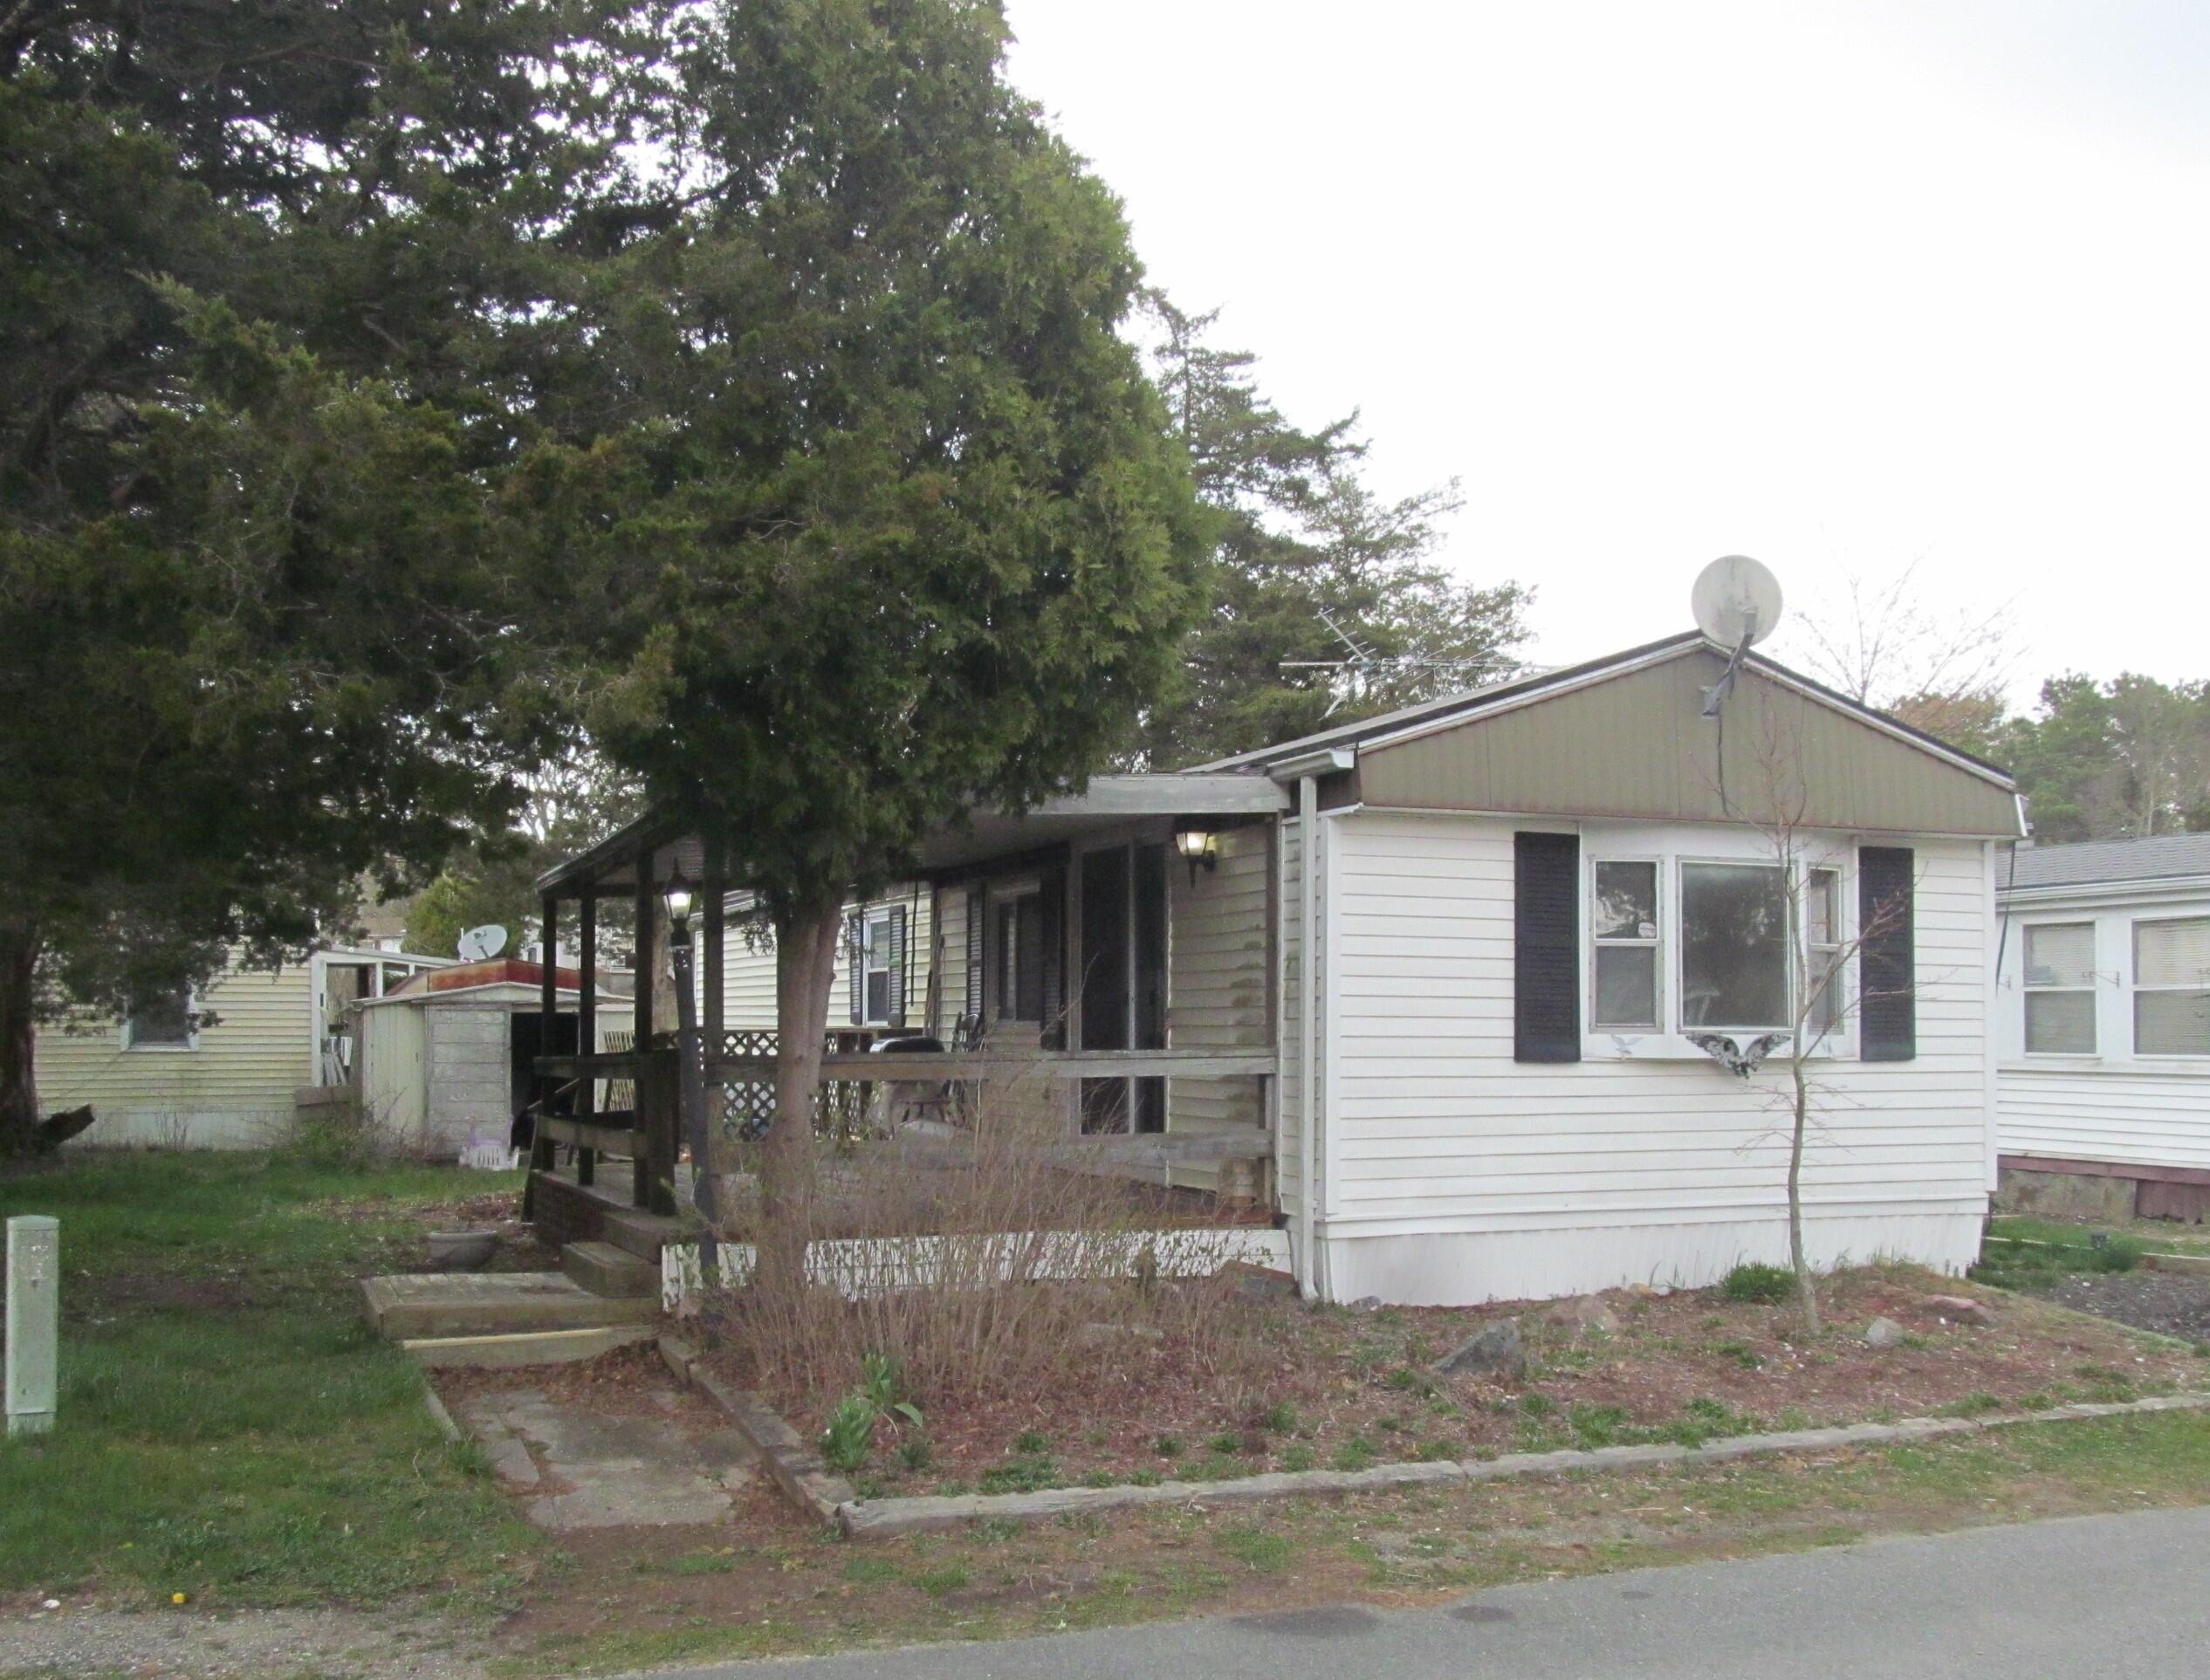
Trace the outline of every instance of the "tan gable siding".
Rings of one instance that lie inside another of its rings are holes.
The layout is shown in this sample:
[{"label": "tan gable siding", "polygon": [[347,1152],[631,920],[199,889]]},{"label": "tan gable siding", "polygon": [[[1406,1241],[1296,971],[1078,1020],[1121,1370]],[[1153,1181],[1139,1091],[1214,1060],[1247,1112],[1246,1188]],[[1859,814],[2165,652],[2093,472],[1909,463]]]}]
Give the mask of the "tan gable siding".
[{"label": "tan gable siding", "polygon": [[[1741,673],[1721,728],[1700,717],[1701,689],[1720,675],[1723,661],[1700,648],[1661,664],[1401,743],[1361,749],[1356,770],[1358,799],[1378,808],[1517,812],[1702,821],[1754,819],[1773,807],[1772,787],[1800,780],[1808,797],[1802,820],[1812,826],[1855,831],[2015,837],[2016,802],[2005,787],[1752,670]],[[1725,803],[1718,748],[1723,732]]]},{"label": "tan gable siding", "polygon": [[314,1081],[310,967],[303,962],[273,973],[231,969],[216,977],[197,998],[197,1008],[215,1014],[190,1049],[126,1049],[119,1022],[80,1020],[73,1032],[59,1025],[40,1030],[36,1043],[36,1072],[41,1107],[51,1111],[92,1103],[100,1121],[81,1140],[88,1145],[161,1143],[249,1147],[278,1142],[292,1122],[294,1088]]}]

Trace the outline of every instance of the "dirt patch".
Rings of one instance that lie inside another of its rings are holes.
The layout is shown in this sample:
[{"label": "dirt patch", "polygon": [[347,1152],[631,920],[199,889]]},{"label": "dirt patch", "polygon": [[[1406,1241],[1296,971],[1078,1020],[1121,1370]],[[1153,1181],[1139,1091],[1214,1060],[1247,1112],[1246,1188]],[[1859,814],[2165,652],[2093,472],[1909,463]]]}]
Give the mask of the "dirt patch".
[{"label": "dirt patch", "polygon": [[[1452,1458],[1822,1426],[1942,1412],[2034,1409],[2069,1401],[2125,1399],[2200,1383],[2206,1369],[2186,1351],[2149,1344],[2117,1327],[1907,1267],[1839,1273],[1823,1286],[1829,1328],[1807,1336],[1790,1306],[1728,1302],[1717,1292],[1618,1292],[1576,1303],[1518,1303],[1476,1308],[1356,1310],[1235,1297],[1219,1307],[1238,1319],[1226,1336],[1214,1324],[1202,1339],[1144,1331],[1139,1316],[1101,1323],[1078,1388],[952,1402],[915,1395],[925,1416],[922,1429],[887,1418],[854,1483],[866,1497],[1218,1478],[1423,1458]],[[1528,1368],[1517,1381],[1438,1375],[1435,1362],[1483,1327],[1510,1317],[1521,1326]],[[802,1434],[819,1432],[839,1396],[770,1395]],[[1938,1295],[1981,1299],[1990,1322],[1982,1326],[1932,1303]],[[1876,1317],[1903,1327],[1902,1345],[1876,1350],[1862,1334]],[[710,1356],[740,1386],[755,1377],[739,1351]]]},{"label": "dirt patch", "polygon": [[710,1399],[674,1375],[652,1341],[628,1345],[591,1360],[503,1370],[440,1369],[431,1374],[434,1385],[450,1408],[486,1393],[531,1389],[559,1403],[580,1406],[606,1417],[662,1417],[674,1423],[710,1428],[725,1426],[726,1417]]},{"label": "dirt patch", "polygon": [[329,1203],[324,1208],[332,1217],[349,1224],[404,1224],[418,1229],[424,1242],[402,1245],[400,1258],[406,1270],[436,1271],[428,1255],[426,1238],[430,1233],[466,1230],[497,1231],[501,1240],[485,1270],[496,1272],[545,1271],[559,1268],[559,1253],[539,1243],[532,1228],[521,1219],[519,1192],[501,1190],[447,1203],[405,1205],[375,1202]]},{"label": "dirt patch", "polygon": [[2192,1341],[2210,1342],[2210,1276],[2144,1269],[2125,1272],[2077,1275],[2033,1293],[2063,1306],[2138,1328]]}]

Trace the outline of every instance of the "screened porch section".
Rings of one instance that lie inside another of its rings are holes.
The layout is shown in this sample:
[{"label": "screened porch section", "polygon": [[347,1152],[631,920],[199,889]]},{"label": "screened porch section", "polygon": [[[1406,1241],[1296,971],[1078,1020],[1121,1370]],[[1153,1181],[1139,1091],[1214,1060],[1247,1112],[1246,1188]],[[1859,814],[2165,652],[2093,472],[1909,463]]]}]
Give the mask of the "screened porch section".
[{"label": "screened porch section", "polygon": [[[986,816],[931,839],[895,894],[849,912],[828,1018],[816,1128],[855,1142],[889,1138],[946,1150],[994,1103],[1043,1107],[1072,1167],[1270,1204],[1279,1070],[1278,969],[1282,791],[1261,776],[1112,777],[1020,818]],[[671,933],[665,902],[669,881],[695,888],[695,1069],[703,1110],[727,1136],[758,1137],[772,1120],[772,938],[738,924],[750,897],[700,840],[639,825],[543,878],[548,937],[558,940],[564,906],[573,905],[585,982],[599,961],[596,906],[619,898],[636,918],[639,974],[662,974]],[[682,1158],[683,1011],[665,980],[638,988],[636,1040],[623,1053],[541,1059],[550,1141],[573,1146],[586,1182],[609,1155],[630,1161],[638,1204],[669,1210]]]}]

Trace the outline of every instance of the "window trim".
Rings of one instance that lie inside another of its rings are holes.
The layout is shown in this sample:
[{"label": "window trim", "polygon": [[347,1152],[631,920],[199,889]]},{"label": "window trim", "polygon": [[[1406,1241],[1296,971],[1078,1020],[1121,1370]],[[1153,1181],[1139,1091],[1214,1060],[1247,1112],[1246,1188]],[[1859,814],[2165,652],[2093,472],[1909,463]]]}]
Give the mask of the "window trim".
[{"label": "window trim", "polygon": [[[1589,1033],[1652,1035],[1667,1032],[1669,999],[1666,926],[1669,914],[1667,870],[1663,854],[1637,855],[1608,854],[1589,857],[1585,882],[1587,1019]],[[1653,1021],[1649,1025],[1603,1023],[1597,1020],[1597,962],[1599,950],[1606,947],[1652,950]],[[1648,939],[1597,936],[1595,920],[1597,871],[1604,865],[1647,865],[1651,867],[1656,932]]]},{"label": "window trim", "polygon": [[[2068,915],[2021,923],[2019,952],[2020,1039],[2022,1055],[2051,1062],[2100,1060],[2103,1053],[2098,980],[2099,921]],[[2035,1050],[2031,1044],[2031,1012],[2027,1002],[2034,993],[2083,993],[2089,997],[2091,1045],[2088,1050]],[[2062,929],[2085,928],[2090,939],[2089,982],[2083,986],[2035,985],[2032,981],[2031,942],[2035,932],[2052,928]]]},{"label": "window trim", "polygon": [[2139,929],[2145,925],[2186,922],[2210,923],[2210,915],[2184,913],[2161,915],[2136,915],[2128,917],[2128,938],[2131,970],[2128,976],[2128,1022],[2131,1054],[2137,1059],[2159,1063],[2200,1064],[2210,1061],[2210,1051],[2147,1051],[2141,1048],[2138,1000],[2142,992],[2170,992],[2193,993],[2210,992],[2210,984],[2144,985],[2140,981]]},{"label": "window trim", "polygon": [[133,1014],[127,1011],[121,1019],[120,1029],[121,1049],[127,1053],[147,1054],[190,1054],[200,1047],[200,999],[196,986],[188,984],[182,987],[187,1035],[182,1042],[157,1041],[141,1042],[135,1036]]}]

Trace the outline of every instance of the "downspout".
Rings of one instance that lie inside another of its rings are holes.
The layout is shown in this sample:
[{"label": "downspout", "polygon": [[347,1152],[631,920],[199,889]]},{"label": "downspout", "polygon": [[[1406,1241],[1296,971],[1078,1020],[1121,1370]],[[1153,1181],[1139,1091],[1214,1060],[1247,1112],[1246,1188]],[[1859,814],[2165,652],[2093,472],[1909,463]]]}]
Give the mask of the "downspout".
[{"label": "downspout", "polygon": [[1269,773],[1277,783],[1297,780],[1300,839],[1299,895],[1299,1152],[1300,1183],[1297,1240],[1294,1258],[1301,1296],[1307,1299],[1319,1299],[1321,1273],[1315,1249],[1318,1093],[1316,1062],[1318,1046],[1317,998],[1320,973],[1317,890],[1317,780],[1319,776],[1349,771],[1356,761],[1351,749],[1335,748],[1306,754],[1273,766]]},{"label": "downspout", "polygon": [[1300,1130],[1299,1260],[1301,1294],[1308,1301],[1318,1295],[1314,1241],[1317,1083],[1315,1060],[1316,1036],[1317,906],[1316,891],[1317,782],[1309,772],[1299,779],[1300,863],[1300,968],[1299,1007]]}]

